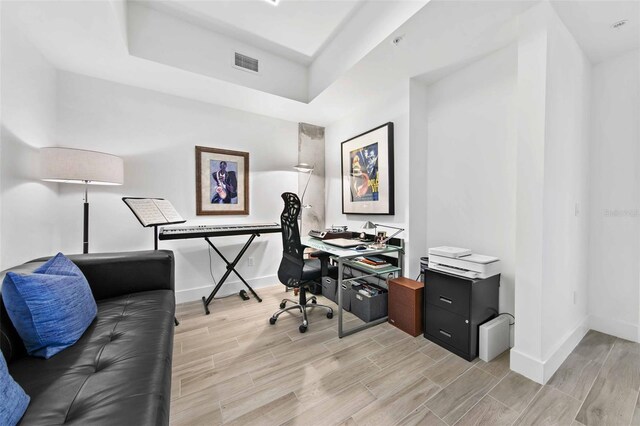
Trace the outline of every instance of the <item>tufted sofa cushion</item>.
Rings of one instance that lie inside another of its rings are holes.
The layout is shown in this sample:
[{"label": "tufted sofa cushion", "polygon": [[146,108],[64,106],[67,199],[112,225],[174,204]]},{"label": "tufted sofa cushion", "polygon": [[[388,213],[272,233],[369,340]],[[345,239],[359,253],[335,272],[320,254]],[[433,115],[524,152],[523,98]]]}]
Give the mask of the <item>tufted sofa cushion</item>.
[{"label": "tufted sofa cushion", "polygon": [[128,294],[98,301],[98,316],[76,344],[48,360],[29,357],[19,358],[9,365],[9,372],[31,398],[31,402],[20,424],[168,424],[171,380],[171,362],[173,342],[173,323],[175,304],[173,291],[161,289]]}]

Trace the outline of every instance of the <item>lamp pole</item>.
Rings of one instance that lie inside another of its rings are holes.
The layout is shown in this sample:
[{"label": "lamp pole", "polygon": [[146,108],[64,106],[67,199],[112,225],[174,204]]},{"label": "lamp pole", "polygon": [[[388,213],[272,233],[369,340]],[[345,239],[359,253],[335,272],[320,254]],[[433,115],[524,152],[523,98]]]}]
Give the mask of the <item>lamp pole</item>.
[{"label": "lamp pole", "polygon": [[83,233],[83,254],[87,254],[89,251],[89,211],[88,192],[88,188],[89,180],[84,181],[85,186],[84,195],[84,210]]},{"label": "lamp pole", "polygon": [[301,208],[299,216],[300,224],[300,232],[302,232],[303,218],[303,212],[305,208],[309,208],[312,206],[304,204],[304,199],[308,186],[310,182],[311,176],[314,170],[315,166],[304,163],[300,163],[293,167],[301,173],[308,173],[308,177],[301,198]]}]

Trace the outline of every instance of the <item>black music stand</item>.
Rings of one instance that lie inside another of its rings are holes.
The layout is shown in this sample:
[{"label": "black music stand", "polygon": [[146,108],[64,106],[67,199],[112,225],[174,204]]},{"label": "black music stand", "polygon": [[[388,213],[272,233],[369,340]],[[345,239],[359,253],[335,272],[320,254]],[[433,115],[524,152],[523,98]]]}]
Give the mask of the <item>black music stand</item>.
[{"label": "black music stand", "polygon": [[[178,213],[168,200],[160,198],[124,197],[121,199],[127,205],[143,227],[154,227],[154,250],[158,250],[158,226],[162,225],[177,224],[187,222]],[[174,322],[177,327],[180,323],[175,316]]]},{"label": "black music stand", "polygon": [[161,198],[125,197],[121,200],[127,205],[143,227],[154,227],[154,250],[158,250],[158,226],[163,225],[177,224],[187,222],[178,213],[168,200]]}]

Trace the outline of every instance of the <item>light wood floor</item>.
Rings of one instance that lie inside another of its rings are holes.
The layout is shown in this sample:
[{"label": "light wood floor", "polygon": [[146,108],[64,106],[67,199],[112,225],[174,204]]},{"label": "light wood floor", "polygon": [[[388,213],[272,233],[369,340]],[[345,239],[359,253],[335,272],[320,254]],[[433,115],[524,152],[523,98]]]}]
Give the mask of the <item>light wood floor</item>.
[{"label": "light wood floor", "polygon": [[[204,316],[201,301],[178,305],[177,316],[181,323],[176,329],[174,348],[171,417],[172,425],[258,424],[263,425],[297,424],[312,425],[395,425],[530,425],[534,424],[640,426],[640,345],[595,332],[589,332],[546,386],[541,386],[509,370],[508,352],[488,364],[478,360],[467,362],[419,336],[414,339],[386,323],[342,339],[337,338],[337,314],[330,321],[320,310],[310,315],[309,330],[304,334],[298,333],[299,317],[294,314],[281,316],[275,326],[267,322],[283,297],[292,297],[281,285],[258,290],[264,302],[243,301],[237,296],[213,301],[210,316]],[[354,316],[346,314],[350,325],[361,323]],[[319,303],[334,305],[319,296]]]}]

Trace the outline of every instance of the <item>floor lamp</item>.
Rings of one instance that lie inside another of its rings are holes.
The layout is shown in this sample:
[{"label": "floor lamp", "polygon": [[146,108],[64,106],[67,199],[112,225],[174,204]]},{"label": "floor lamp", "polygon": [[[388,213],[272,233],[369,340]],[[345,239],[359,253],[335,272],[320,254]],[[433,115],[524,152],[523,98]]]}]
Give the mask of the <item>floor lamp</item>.
[{"label": "floor lamp", "polygon": [[83,253],[89,253],[89,216],[88,185],[123,185],[123,162],[122,158],[109,154],[98,152],[78,149],[54,147],[40,149],[41,180],[45,181],[67,183],[84,184],[84,211],[83,234]]},{"label": "floor lamp", "polygon": [[300,232],[302,232],[302,214],[304,210],[313,206],[304,204],[304,197],[310,181],[312,174],[314,170],[314,166],[306,163],[300,163],[293,167],[299,172],[302,173],[308,173],[308,178],[301,197],[301,208],[299,217],[300,221]]}]

